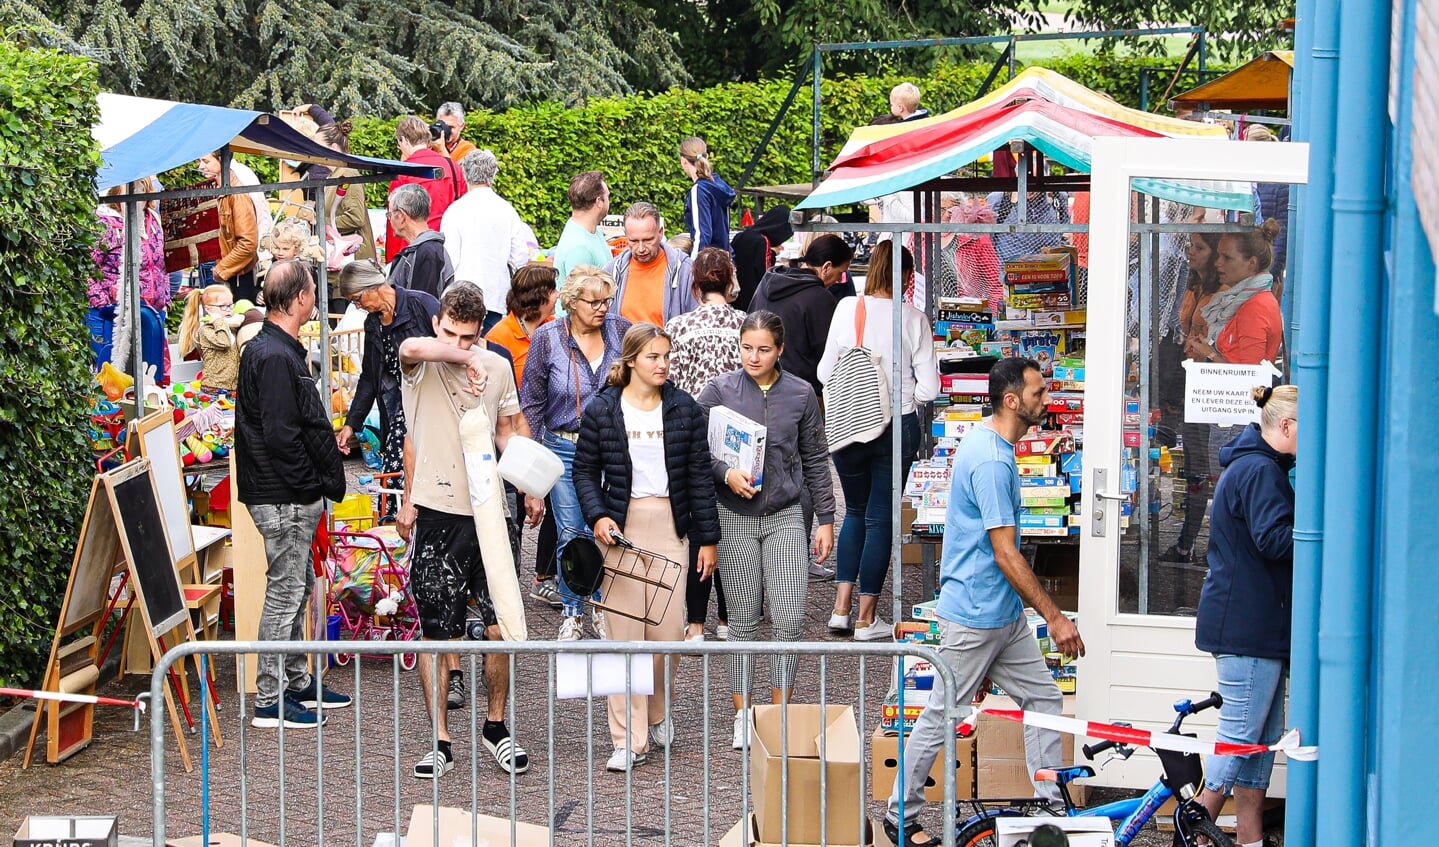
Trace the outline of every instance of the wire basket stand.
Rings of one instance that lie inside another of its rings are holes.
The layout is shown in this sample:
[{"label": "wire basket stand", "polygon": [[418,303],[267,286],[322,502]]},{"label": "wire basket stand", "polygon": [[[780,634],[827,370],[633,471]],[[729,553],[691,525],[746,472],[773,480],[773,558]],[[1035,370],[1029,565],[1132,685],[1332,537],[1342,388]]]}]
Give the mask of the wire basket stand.
[{"label": "wire basket stand", "polygon": [[[587,601],[593,608],[652,626],[660,626],[684,573],[684,565],[657,553],[639,547],[616,531],[605,554],[604,569],[598,598]],[[629,582],[639,583],[642,587],[644,602],[642,610],[621,607],[606,601],[613,596],[615,585],[623,585]]]}]

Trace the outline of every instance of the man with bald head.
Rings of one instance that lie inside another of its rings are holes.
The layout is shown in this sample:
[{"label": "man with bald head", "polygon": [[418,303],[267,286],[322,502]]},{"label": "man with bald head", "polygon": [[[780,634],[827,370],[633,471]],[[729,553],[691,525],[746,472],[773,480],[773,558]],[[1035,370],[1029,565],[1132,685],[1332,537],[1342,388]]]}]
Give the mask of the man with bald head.
[{"label": "man with bald head", "polygon": [[[263,292],[268,315],[255,338],[242,350],[235,405],[235,457],[237,494],[264,540],[267,563],[265,598],[257,635],[260,641],[302,641],[307,604],[315,581],[309,551],[326,499],[342,500],[347,483],[327,410],[309,370],[306,351],[299,341],[300,327],[316,315],[316,284],[307,265],[299,259],[274,263],[265,277]],[[262,728],[310,728],[324,722],[323,709],[349,707],[351,698],[328,689],[309,673],[304,654],[261,654],[258,661],[253,725]]]}]

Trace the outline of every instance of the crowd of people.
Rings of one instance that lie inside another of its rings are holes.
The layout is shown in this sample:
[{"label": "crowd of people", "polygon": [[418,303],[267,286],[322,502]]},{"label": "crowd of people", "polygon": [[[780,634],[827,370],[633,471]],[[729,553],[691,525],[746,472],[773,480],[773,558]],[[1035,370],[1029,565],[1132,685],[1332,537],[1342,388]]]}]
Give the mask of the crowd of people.
[{"label": "crowd of people", "polygon": [[[789,263],[778,258],[794,231],[782,206],[730,237],[732,190],[716,172],[702,138],[680,140],[676,163],[688,179],[682,232],[671,236],[655,203],[634,201],[622,213],[623,248],[615,253],[598,227],[610,210],[611,186],[598,169],[575,174],[566,194],[572,212],[554,249],[539,262],[536,234],[494,187],[502,161],[462,138],[464,110],[450,102],[432,123],[408,116],[394,130],[403,160],[436,168],[433,178],[402,177],[389,186],[383,242],[377,245],[358,185],[326,188],[327,217],[358,249],[337,276],[338,302],[365,312],[362,363],[351,404],[337,433],[316,391],[299,328],[331,307],[320,304],[304,225],[288,218],[274,225],[260,195],[231,194],[219,199],[219,255],[186,304],[179,351],[202,358],[205,387],[236,393],[237,490],[263,536],[269,565],[260,639],[298,639],[313,581],[307,552],[324,501],[345,495],[343,458],[377,405],[383,471],[402,475],[404,495],[389,516],[411,548],[410,578],[424,639],[453,641],[466,635],[468,609],[476,609],[486,638],[502,637],[471,502],[459,426],[468,411],[483,408],[498,452],[516,435],[533,439],[559,458],[564,472],[543,498],[506,486],[508,533],[517,564],[522,523],[537,530],[532,597],[562,611],[556,639],[704,640],[717,598],[716,638],[755,641],[767,616],[772,641],[801,640],[812,579],[835,578],[830,631],[865,641],[892,637],[878,605],[890,572],[893,466],[914,461],[920,445],[919,407],[939,395],[938,366],[927,315],[906,301],[916,276],[913,252],[894,239],[876,245],[860,292],[848,273],[855,249],[835,234],[807,238]],[[965,698],[990,677],[1030,709],[1059,713],[1059,697],[1020,612],[1027,605],[1042,614],[1065,652],[1083,654],[1079,633],[1034,578],[1018,549],[1015,441],[1044,417],[1046,390],[1038,364],[1009,358],[989,375],[993,416],[960,444],[941,565],[940,626]],[[1210,362],[1257,362],[1280,352],[1273,219],[1252,233],[1190,236],[1175,340],[1187,357]],[[1214,622],[1214,609],[1283,601],[1281,586],[1261,596],[1243,567],[1256,557],[1283,569],[1287,536],[1243,537],[1253,499],[1220,482],[1210,546],[1212,577],[1200,606],[1200,646],[1221,655],[1220,670],[1263,675],[1271,697],[1262,727],[1220,724],[1239,741],[1274,723],[1275,632],[1243,638]],[[1296,397],[1279,389],[1258,398],[1265,420],[1220,454],[1203,426],[1184,429],[1192,487],[1181,539],[1165,556],[1189,558],[1204,512],[1210,465],[1240,464],[1275,491],[1292,455]],[[854,347],[876,351],[880,368],[892,373],[894,309],[901,310],[900,404],[878,437],[830,450],[823,398],[839,360]],[[566,548],[588,543],[609,560],[632,545],[684,566],[685,577],[658,623],[648,619],[645,583],[616,582],[608,593],[566,581]],[[610,698],[611,771],[626,772],[677,738],[669,701],[676,668],[656,656],[654,695]],[[351,699],[322,685],[297,660],[266,656],[259,665],[254,726],[312,727]],[[1015,248],[997,236],[944,237],[936,271],[942,292],[999,303],[999,265]],[[452,654],[421,661],[421,685],[438,742],[413,767],[416,778],[440,778],[455,761],[446,715],[469,701],[463,672]],[[908,797],[892,797],[886,827],[900,844],[927,843],[917,819],[925,776],[940,745],[942,698],[936,695],[910,740]],[[101,205],[107,233],[96,255],[102,274],[90,288],[92,334],[98,362],[120,346],[112,254],[124,231],[117,209]],[[480,740],[504,772],[524,773],[530,757],[504,723],[509,663],[494,655],[484,662],[487,714]],[[710,456],[707,420],[718,406],[767,425],[762,476]],[[142,307],[162,315],[174,291],[163,273],[163,235],[154,210],[144,210]],[[737,750],[749,744],[755,683],[752,656],[732,654],[727,661]],[[944,196],[943,215],[956,222],[1014,221],[1014,198]],[[772,657],[769,699],[780,704],[795,697],[796,657]],[[311,106],[320,142],[346,152],[349,127]],[[914,86],[898,86],[891,99],[894,122],[925,117]],[[1070,219],[1069,198],[1035,195],[1027,208],[1045,222]],[[1268,771],[1219,771],[1204,799],[1232,784],[1261,789]],[[1030,751],[1032,765],[1057,761],[1057,746],[1047,734]],[[196,163],[205,176],[218,177],[224,157],[218,151]],[[241,300],[263,303],[262,322],[236,315]],[[1283,528],[1283,493],[1259,517]],[[844,518],[836,535],[835,477],[844,496]],[[256,184],[233,162],[230,182]],[[892,454],[892,427],[900,427],[901,452]]]}]

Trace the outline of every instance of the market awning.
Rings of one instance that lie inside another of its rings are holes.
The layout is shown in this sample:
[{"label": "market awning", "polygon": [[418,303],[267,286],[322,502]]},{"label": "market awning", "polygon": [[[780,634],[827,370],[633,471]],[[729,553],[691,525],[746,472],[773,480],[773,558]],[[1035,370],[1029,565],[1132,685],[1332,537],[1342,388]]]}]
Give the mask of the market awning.
[{"label": "market awning", "polygon": [[[1124,107],[1048,69],[1030,68],[999,91],[945,114],[911,123],[858,128],[831,167],[830,174],[797,208],[822,208],[853,203],[907,189],[958,170],[1012,140],[1024,140],[1060,165],[1088,173],[1094,136],[1227,138],[1223,127],[1151,115]],[[1136,189],[1161,198],[1210,207],[1249,210],[1253,204],[1249,183],[1136,180]]]},{"label": "market awning", "polygon": [[343,154],[311,140],[275,115],[262,112],[101,93],[99,97],[100,121],[91,130],[102,151],[102,163],[96,179],[99,191],[169,170],[229,145],[232,151],[355,169],[362,172],[378,172],[433,177],[433,168],[390,160]]},{"label": "market awning", "polygon": [[1222,76],[1180,94],[1171,99],[1170,103],[1199,107],[1203,104],[1212,109],[1251,110],[1287,110],[1289,106],[1290,83],[1294,60],[1294,51],[1271,51]]}]

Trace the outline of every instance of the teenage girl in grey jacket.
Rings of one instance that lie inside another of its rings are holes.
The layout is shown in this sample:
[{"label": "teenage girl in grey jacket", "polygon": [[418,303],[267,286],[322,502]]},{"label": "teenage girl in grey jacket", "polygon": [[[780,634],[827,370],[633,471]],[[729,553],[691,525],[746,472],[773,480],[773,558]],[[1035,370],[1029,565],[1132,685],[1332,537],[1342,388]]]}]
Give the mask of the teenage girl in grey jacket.
[{"label": "teenage girl in grey jacket", "polygon": [[[721,538],[718,550],[718,569],[727,593],[731,641],[755,641],[762,615],[762,598],[768,596],[773,635],[775,641],[799,641],[803,631],[809,560],[808,539],[800,503],[801,487],[809,490],[818,524],[813,547],[817,560],[823,563],[833,546],[834,500],[821,412],[815,393],[809,383],[777,368],[784,341],[784,325],[771,311],[750,312],[741,327],[741,369],[715,377],[697,398],[709,410],[722,405],[767,427],[762,480],[757,488],[747,472],[714,460]],[[753,683],[753,656],[730,655],[728,667],[736,714],[734,749],[744,748],[751,723],[748,706]],[[772,703],[788,701],[797,661],[795,656],[774,657],[772,663]]]}]

